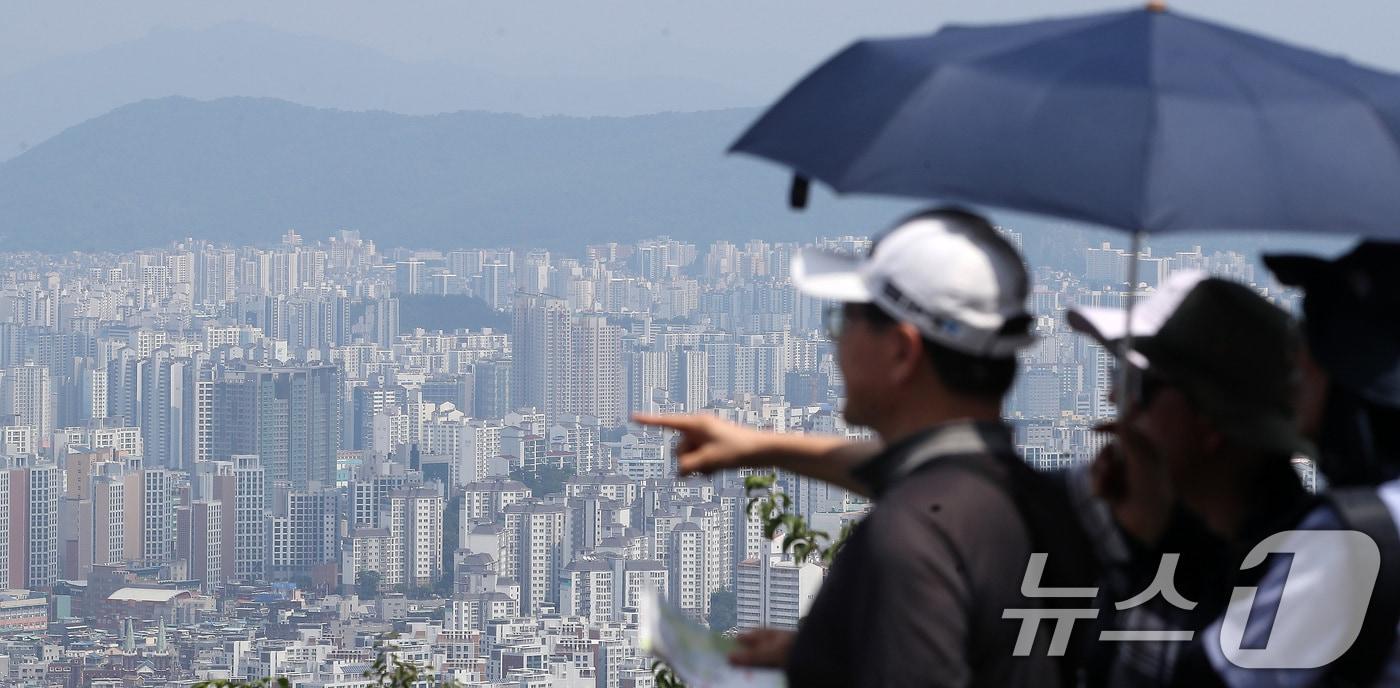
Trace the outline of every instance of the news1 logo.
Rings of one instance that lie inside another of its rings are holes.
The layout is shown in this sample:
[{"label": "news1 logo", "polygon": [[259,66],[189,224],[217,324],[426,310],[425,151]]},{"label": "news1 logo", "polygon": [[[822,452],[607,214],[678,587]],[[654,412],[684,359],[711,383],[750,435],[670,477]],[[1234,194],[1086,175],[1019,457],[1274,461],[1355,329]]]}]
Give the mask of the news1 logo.
[{"label": "news1 logo", "polygon": [[[1262,565],[1270,555],[1292,555],[1291,565],[1284,569],[1276,567],[1267,572],[1258,586],[1236,587],[1219,627],[1218,649],[1231,664],[1248,669],[1306,669],[1322,667],[1340,658],[1358,638],[1380,568],[1380,551],[1373,539],[1361,532],[1346,530],[1299,530],[1278,532],[1257,544],[1242,561],[1241,571]],[[1273,624],[1251,623],[1251,615],[1258,606],[1274,609]]]},{"label": "news1 logo", "polygon": [[[1277,533],[1258,543],[1244,558],[1239,569],[1248,572],[1278,557],[1288,558],[1288,566],[1269,565],[1255,586],[1235,586],[1225,613],[1205,631],[1205,641],[1231,664],[1246,669],[1311,669],[1325,666],[1341,657],[1358,639],[1380,568],[1380,551],[1374,540],[1362,533],[1348,530],[1292,530]],[[1100,610],[1092,604],[1099,592],[1098,587],[1048,588],[1040,585],[1048,555],[1038,552],[1030,557],[1021,587],[1022,595],[1030,599],[1085,598],[1085,608],[1042,607],[1003,610],[1003,618],[1021,620],[1014,656],[1031,655],[1042,620],[1053,622],[1047,655],[1064,656],[1075,621],[1097,619]],[[1180,555],[1164,554],[1152,582],[1142,591],[1112,605],[1120,612],[1137,608],[1160,596],[1168,605],[1189,611],[1197,605],[1177,592],[1173,579]],[[1103,628],[1098,635],[1099,642],[1189,642],[1195,638],[1194,630],[1159,628]]]}]

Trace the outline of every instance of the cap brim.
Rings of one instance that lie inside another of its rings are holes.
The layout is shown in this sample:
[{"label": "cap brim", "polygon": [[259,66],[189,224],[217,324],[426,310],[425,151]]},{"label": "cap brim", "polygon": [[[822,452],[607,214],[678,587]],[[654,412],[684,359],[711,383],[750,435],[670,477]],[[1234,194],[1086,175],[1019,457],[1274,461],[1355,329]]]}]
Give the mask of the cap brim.
[{"label": "cap brim", "polygon": [[[1116,356],[1122,355],[1120,343],[1128,330],[1126,314],[1122,308],[1083,307],[1070,310],[1065,317],[1072,330],[1090,336]],[[1134,339],[1149,337],[1156,332],[1157,327],[1147,327],[1134,309]],[[1149,365],[1146,357],[1137,350],[1128,353],[1128,361],[1138,368],[1145,368]]]},{"label": "cap brim", "polygon": [[855,257],[808,247],[798,252],[792,259],[790,273],[794,286],[802,292],[813,297],[841,302],[864,303],[871,301],[872,296],[860,271],[861,260]]},{"label": "cap brim", "polygon": [[1328,275],[1331,271],[1333,262],[1315,256],[1286,254],[1263,255],[1263,261],[1281,284],[1292,286],[1304,286]]},{"label": "cap brim", "polygon": [[[1181,271],[1170,276],[1154,294],[1135,303],[1132,309],[1130,326],[1125,308],[1107,307],[1082,307],[1070,309],[1065,318],[1073,330],[1089,335],[1117,355],[1121,348],[1118,343],[1130,334],[1135,339],[1145,339],[1155,336],[1187,294],[1209,275],[1199,271]],[[1129,362],[1140,367],[1147,367],[1148,359],[1140,352],[1136,350],[1129,353]]]},{"label": "cap brim", "polygon": [[[1107,345],[1124,337],[1129,329],[1125,310],[1120,308],[1080,307],[1068,311],[1065,318],[1072,330],[1090,336],[1102,344]],[[1141,328],[1135,327],[1134,336],[1142,336],[1154,334],[1155,330],[1151,332],[1142,332]],[[1134,312],[1134,321],[1140,320]]]}]

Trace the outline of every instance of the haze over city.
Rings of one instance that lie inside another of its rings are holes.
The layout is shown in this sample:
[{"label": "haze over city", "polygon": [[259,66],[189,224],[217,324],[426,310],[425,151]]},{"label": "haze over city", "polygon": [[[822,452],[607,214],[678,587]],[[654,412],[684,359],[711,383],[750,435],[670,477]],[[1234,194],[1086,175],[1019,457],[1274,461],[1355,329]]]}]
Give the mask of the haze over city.
[{"label": "haze over city", "polygon": [[[791,265],[806,248],[856,256],[921,202],[815,191],[807,210],[788,208],[789,169],[725,150],[758,115],[815,65],[860,37],[928,33],[946,24],[1002,22],[1122,8],[1103,1],[796,2],[387,3],[351,2],[0,3],[0,374],[0,686],[130,688],[289,676],[297,687],[352,688],[382,655],[423,668],[426,679],[482,688],[655,688],[659,676],[638,619],[652,589],[690,621],[728,636],[758,627],[796,630],[833,567],[820,551],[795,556],[748,502],[766,492],[745,479],[770,475],[801,523],[836,538],[873,509],[868,496],[788,471],[739,470],[679,478],[676,433],[634,422],[633,414],[708,414],[754,430],[865,441],[877,435],[844,419],[846,392],[828,301],[798,291]],[[1116,416],[1114,352],[1066,324],[1069,309],[1139,304],[1184,272],[1223,276],[1292,314],[1302,298],[1263,267],[1261,250],[1288,247],[1333,256],[1356,243],[1350,235],[1212,233],[1149,236],[1135,254],[1128,233],[987,207],[997,238],[1025,256],[1031,345],[1014,354],[1019,373],[1000,406],[1016,452],[1042,472],[1085,467],[1109,440],[1095,428]],[[1305,0],[1212,3],[1194,0],[1170,8],[1400,71],[1400,5],[1374,0],[1339,8]],[[1292,466],[1309,490],[1326,484],[1301,456]]]}]

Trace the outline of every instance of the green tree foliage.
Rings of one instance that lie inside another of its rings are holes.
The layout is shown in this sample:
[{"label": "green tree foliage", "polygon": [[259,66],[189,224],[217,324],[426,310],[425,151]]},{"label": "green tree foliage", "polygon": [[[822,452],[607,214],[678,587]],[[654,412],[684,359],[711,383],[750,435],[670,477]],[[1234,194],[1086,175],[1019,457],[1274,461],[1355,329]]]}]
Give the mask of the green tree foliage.
[{"label": "green tree foliage", "polygon": [[661,661],[657,660],[652,663],[652,669],[655,688],[686,688],[685,684],[679,680],[672,669]]},{"label": "green tree foliage", "polygon": [[[365,677],[374,679],[376,687],[387,688],[411,688],[426,677],[418,666],[410,662],[405,662],[397,658],[390,659],[384,654],[380,654],[370,668],[364,673]],[[441,681],[436,684],[442,688],[455,688],[459,685],[454,681]]]},{"label": "green tree foliage", "polygon": [[312,591],[315,587],[314,583],[310,575],[303,573],[298,573],[291,578],[291,582],[295,585],[298,590],[304,591]]},{"label": "green tree foliage", "polygon": [[[765,538],[772,539],[781,531],[783,535],[782,552],[791,554],[798,562],[814,557],[829,565],[850,532],[851,524],[846,524],[835,538],[831,538],[827,532],[811,529],[802,517],[793,512],[793,503],[790,496],[774,488],[776,477],[773,473],[746,476],[744,486],[749,499],[746,510],[749,515],[757,515],[761,522]],[[710,628],[723,631],[737,623],[737,600],[735,594],[727,590],[711,593]],[[685,688],[684,684],[664,662],[657,660],[652,666],[656,688]],[[733,615],[723,619],[717,618],[717,613]],[[730,607],[715,606],[717,601]],[[724,626],[724,621],[732,620],[730,624]]]},{"label": "green tree foliage", "polygon": [[276,678],[264,678],[253,680],[225,679],[217,679],[198,682],[193,684],[192,688],[291,688],[291,684],[287,678],[283,677]]},{"label": "green tree foliage", "polygon": [[723,589],[715,591],[710,594],[710,612],[707,620],[710,628],[715,631],[722,632],[732,629],[737,625],[737,594],[728,588]]},{"label": "green tree foliage", "polygon": [[531,489],[532,493],[536,496],[562,493],[566,481],[576,474],[572,471],[549,465],[540,465],[535,471],[527,471],[520,468],[512,469],[510,474],[511,478],[524,484]]},{"label": "green tree foliage", "polygon": [[454,578],[454,560],[455,554],[460,545],[460,519],[463,496],[459,494],[446,501],[443,519],[443,550],[442,554],[443,570],[442,575],[434,585],[434,591],[438,596],[445,597],[450,596],[453,590]]},{"label": "green tree foliage", "polygon": [[[362,674],[373,681],[372,685],[376,688],[412,688],[420,681],[431,678],[421,668],[414,664],[380,654],[369,669]],[[286,677],[271,677],[252,680],[232,679],[217,679],[195,683],[191,688],[291,688],[291,684]],[[458,688],[459,684],[454,681],[439,681],[434,684],[440,688]]]},{"label": "green tree foliage", "polygon": [[361,600],[366,600],[377,599],[379,596],[379,587],[382,581],[382,576],[379,572],[371,570],[366,570],[356,573],[355,585],[356,593]]},{"label": "green tree foliage", "polygon": [[850,531],[851,524],[846,524],[834,540],[824,531],[812,529],[801,516],[793,512],[793,503],[790,496],[774,488],[776,476],[771,474],[746,476],[744,484],[748,497],[747,514],[759,516],[765,538],[772,539],[780,530],[783,534],[782,551],[790,554],[798,561],[804,561],[813,556],[828,564],[833,560]]}]

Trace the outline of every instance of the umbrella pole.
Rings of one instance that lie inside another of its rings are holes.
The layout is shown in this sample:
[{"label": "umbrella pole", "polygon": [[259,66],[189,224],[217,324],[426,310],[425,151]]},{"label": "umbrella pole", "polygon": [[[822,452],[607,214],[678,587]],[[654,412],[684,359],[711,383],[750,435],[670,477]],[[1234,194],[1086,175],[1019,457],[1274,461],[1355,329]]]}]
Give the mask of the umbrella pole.
[{"label": "umbrella pole", "polygon": [[1132,350],[1134,336],[1131,325],[1135,302],[1134,295],[1138,282],[1139,256],[1144,235],[1143,231],[1134,231],[1131,238],[1130,261],[1128,268],[1128,288],[1125,294],[1126,301],[1124,310],[1125,324],[1125,334],[1120,343],[1118,374],[1116,383],[1118,388],[1118,401],[1117,416],[1119,420],[1126,419],[1131,412],[1135,395],[1131,393],[1132,385],[1137,382],[1138,372],[1134,371],[1129,354]]}]

